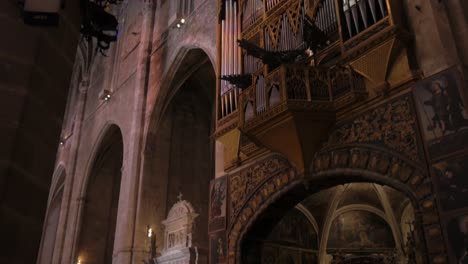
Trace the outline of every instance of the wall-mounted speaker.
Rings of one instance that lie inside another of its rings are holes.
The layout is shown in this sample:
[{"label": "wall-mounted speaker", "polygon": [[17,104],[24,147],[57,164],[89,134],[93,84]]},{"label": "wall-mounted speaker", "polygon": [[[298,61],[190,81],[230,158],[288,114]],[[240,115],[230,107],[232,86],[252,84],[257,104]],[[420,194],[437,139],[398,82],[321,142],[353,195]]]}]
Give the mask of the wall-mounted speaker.
[{"label": "wall-mounted speaker", "polygon": [[25,23],[33,25],[48,26],[54,26],[58,25],[59,19],[59,10],[63,7],[64,1],[62,0],[25,0],[24,5],[24,19]]}]

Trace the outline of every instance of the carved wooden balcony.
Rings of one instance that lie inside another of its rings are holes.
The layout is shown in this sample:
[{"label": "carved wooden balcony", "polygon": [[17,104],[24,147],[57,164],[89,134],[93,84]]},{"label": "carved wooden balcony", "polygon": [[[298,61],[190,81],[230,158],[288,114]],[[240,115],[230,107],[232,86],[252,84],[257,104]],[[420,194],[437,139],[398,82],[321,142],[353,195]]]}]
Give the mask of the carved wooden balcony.
[{"label": "carved wooden balcony", "polygon": [[269,149],[281,153],[289,158],[299,170],[306,170],[305,166],[309,163],[317,147],[328,133],[335,120],[335,111],[366,95],[363,79],[351,69],[346,67],[337,67],[326,69],[294,64],[296,65],[283,65],[265,75],[261,73],[254,75],[252,85],[240,94],[238,111],[239,115],[239,129]]}]

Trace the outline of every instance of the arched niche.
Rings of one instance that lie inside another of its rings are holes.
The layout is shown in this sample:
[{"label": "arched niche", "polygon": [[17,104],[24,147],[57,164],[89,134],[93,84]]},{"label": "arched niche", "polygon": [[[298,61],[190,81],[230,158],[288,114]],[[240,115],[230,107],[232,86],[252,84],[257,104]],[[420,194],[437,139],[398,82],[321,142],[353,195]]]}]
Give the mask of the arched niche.
[{"label": "arched niche", "polygon": [[179,194],[183,195],[182,199],[191,203],[198,215],[193,233],[193,245],[199,248],[199,253],[208,248],[208,212],[210,180],[214,177],[215,162],[214,161],[215,143],[211,137],[214,129],[215,86],[216,80],[214,69],[207,55],[200,49],[193,49],[186,52],[175,71],[167,74],[173,77],[168,91],[162,92],[165,96],[160,96],[157,100],[147,135],[145,149],[141,198],[139,218],[137,226],[137,244],[144,246],[146,242],[145,232],[146,226],[150,226],[155,232],[156,236],[157,250],[164,248],[162,236],[163,230],[161,223],[167,216],[169,209],[177,202]]},{"label": "arched niche", "polygon": [[86,184],[84,195],[84,204],[82,210],[82,216],[76,257],[81,263],[92,264],[112,264],[112,259],[119,201],[121,177],[121,171],[123,159],[123,141],[120,129],[116,125],[111,125],[104,136],[94,156],[94,160],[90,169]]}]

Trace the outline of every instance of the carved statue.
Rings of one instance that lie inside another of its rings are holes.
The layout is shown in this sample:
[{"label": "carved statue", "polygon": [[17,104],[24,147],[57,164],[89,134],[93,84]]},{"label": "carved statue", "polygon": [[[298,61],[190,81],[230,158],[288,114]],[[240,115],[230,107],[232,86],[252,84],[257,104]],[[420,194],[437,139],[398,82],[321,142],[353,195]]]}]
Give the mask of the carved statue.
[{"label": "carved statue", "polygon": [[273,66],[278,66],[282,64],[291,63],[303,60],[303,59],[308,57],[306,53],[305,54],[306,49],[293,50],[289,51],[268,51],[251,43],[246,40],[242,39],[243,40],[238,40],[239,46],[245,50],[250,55],[257,58],[261,59],[263,63]]}]

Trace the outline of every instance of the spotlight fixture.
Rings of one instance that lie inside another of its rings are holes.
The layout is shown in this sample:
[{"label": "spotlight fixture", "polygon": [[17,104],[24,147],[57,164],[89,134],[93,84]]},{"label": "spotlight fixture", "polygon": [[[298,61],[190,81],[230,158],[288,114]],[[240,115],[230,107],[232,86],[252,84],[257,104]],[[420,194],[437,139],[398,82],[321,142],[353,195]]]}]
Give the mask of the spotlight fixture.
[{"label": "spotlight fixture", "polygon": [[148,238],[151,238],[153,236],[153,232],[152,227],[151,229],[148,225],[147,230],[147,234]]},{"label": "spotlight fixture", "polygon": [[104,89],[104,91],[103,89],[99,95],[99,97],[101,100],[108,101],[111,99],[112,94],[110,90],[106,89]]},{"label": "spotlight fixture", "polygon": [[65,145],[67,141],[72,135],[72,133],[67,136],[64,136],[60,138],[59,144],[61,147]]},{"label": "spotlight fixture", "polygon": [[78,258],[77,263],[77,264],[81,264],[82,263],[80,258],[79,260]]},{"label": "spotlight fixture", "polygon": [[181,18],[176,24],[176,28],[180,28],[186,23],[186,19],[185,18]]},{"label": "spotlight fixture", "polygon": [[156,255],[156,235],[153,230],[148,224],[146,227],[146,234],[148,238],[149,246],[149,254],[148,259],[144,260],[143,259],[144,264],[156,264],[156,259],[155,261]]}]

